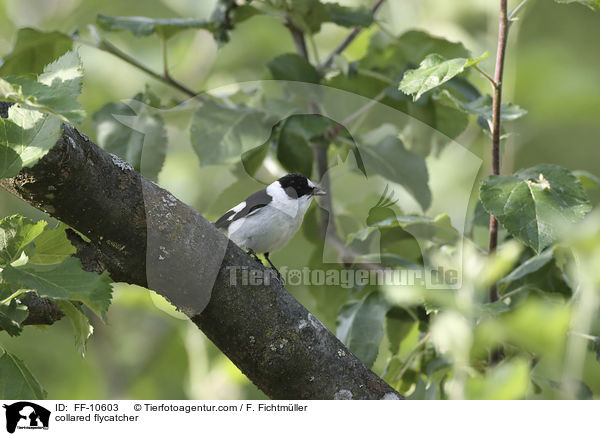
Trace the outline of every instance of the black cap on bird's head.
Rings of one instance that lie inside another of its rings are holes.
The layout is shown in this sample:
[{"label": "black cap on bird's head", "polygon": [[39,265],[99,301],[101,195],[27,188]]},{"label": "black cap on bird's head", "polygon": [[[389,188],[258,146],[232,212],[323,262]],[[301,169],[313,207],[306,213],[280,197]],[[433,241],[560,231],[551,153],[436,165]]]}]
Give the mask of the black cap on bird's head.
[{"label": "black cap on bird's head", "polygon": [[308,178],[300,174],[292,173],[281,177],[278,181],[282,187],[290,197],[297,198],[304,196],[309,196],[326,195],[325,191],[318,186],[314,185]]}]

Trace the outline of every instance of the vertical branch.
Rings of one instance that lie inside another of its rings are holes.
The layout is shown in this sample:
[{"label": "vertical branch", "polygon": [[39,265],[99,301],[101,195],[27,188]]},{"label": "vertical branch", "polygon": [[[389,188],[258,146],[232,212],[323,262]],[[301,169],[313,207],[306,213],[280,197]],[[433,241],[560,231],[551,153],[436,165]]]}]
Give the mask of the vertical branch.
[{"label": "vertical branch", "polygon": [[[497,53],[493,89],[494,87],[493,100],[492,127],[492,175],[500,175],[500,147],[501,125],[501,112],[502,86],[506,48],[509,26],[510,22],[507,13],[507,0],[500,0],[499,28]],[[498,242],[498,222],[495,216],[490,215],[490,224],[489,253],[493,254],[496,250]],[[501,360],[503,352],[501,346],[490,350],[488,360],[490,365],[495,364]],[[489,293],[489,301],[494,302],[498,300],[498,293],[497,284],[495,283],[490,286]]]},{"label": "vertical branch", "polygon": [[[492,119],[492,175],[500,175],[500,151],[501,117],[502,84],[504,68],[505,56],[509,26],[509,20],[507,12],[507,0],[500,0],[500,10],[499,23],[498,44],[494,80],[493,108]],[[498,240],[498,220],[491,214],[490,221],[489,253],[491,254],[496,251]],[[497,284],[494,283],[489,290],[489,300],[493,302],[498,300]]]},{"label": "vertical branch", "polygon": [[[327,193],[323,200],[325,203],[325,212],[322,207],[319,222],[319,229],[324,238],[327,234],[328,227],[333,235],[337,235],[334,218],[330,216],[333,212],[331,189],[331,183],[328,171],[328,163],[327,150],[328,146],[321,143],[313,143],[313,154],[316,165],[317,172],[320,185]],[[289,29],[295,44],[297,53],[309,62],[309,57],[304,33],[293,25],[289,20],[285,25]],[[320,111],[316,104],[312,103],[310,107],[311,112],[318,114]]]}]

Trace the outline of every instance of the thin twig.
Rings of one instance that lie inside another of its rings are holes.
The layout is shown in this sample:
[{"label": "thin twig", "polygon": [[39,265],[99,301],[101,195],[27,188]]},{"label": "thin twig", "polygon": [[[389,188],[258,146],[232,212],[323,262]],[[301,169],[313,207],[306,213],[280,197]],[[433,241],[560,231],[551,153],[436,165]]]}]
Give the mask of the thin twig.
[{"label": "thin twig", "polygon": [[[335,56],[340,54],[350,45],[363,29],[362,27],[354,27],[344,39],[327,57],[317,68],[318,72],[322,72],[326,69],[329,68]],[[374,15],[382,5],[385,0],[376,0],[370,9]]]},{"label": "thin twig", "polygon": [[182,83],[174,79],[169,75],[166,76],[154,71],[131,56],[124,52],[108,41],[103,39],[97,43],[93,43],[77,39],[75,41],[83,45],[89,46],[106,52],[111,54],[140,70],[157,80],[162,82],[170,86],[191,97],[198,99],[202,101],[206,99],[203,96],[182,84]]},{"label": "thin twig", "polygon": [[168,61],[168,54],[167,39],[165,38],[161,38],[162,51],[163,63],[163,77],[167,79],[172,79],[169,72]]}]

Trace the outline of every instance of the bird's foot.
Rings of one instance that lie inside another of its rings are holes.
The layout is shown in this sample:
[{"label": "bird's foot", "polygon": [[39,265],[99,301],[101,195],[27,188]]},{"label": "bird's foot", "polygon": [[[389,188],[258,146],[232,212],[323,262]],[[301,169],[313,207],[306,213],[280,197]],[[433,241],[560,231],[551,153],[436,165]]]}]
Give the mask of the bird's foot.
[{"label": "bird's foot", "polygon": [[247,252],[247,254],[251,256],[253,258],[259,263],[262,265],[263,264],[262,261],[255,252],[251,249],[250,248]]}]

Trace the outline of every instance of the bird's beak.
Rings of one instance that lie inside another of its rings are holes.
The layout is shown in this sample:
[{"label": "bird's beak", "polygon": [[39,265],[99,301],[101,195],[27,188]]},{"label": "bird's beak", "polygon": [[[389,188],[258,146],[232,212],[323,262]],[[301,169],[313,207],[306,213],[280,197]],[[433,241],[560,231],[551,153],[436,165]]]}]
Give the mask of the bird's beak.
[{"label": "bird's beak", "polygon": [[319,187],[315,187],[314,191],[313,192],[313,196],[322,196],[326,195],[326,191]]}]

